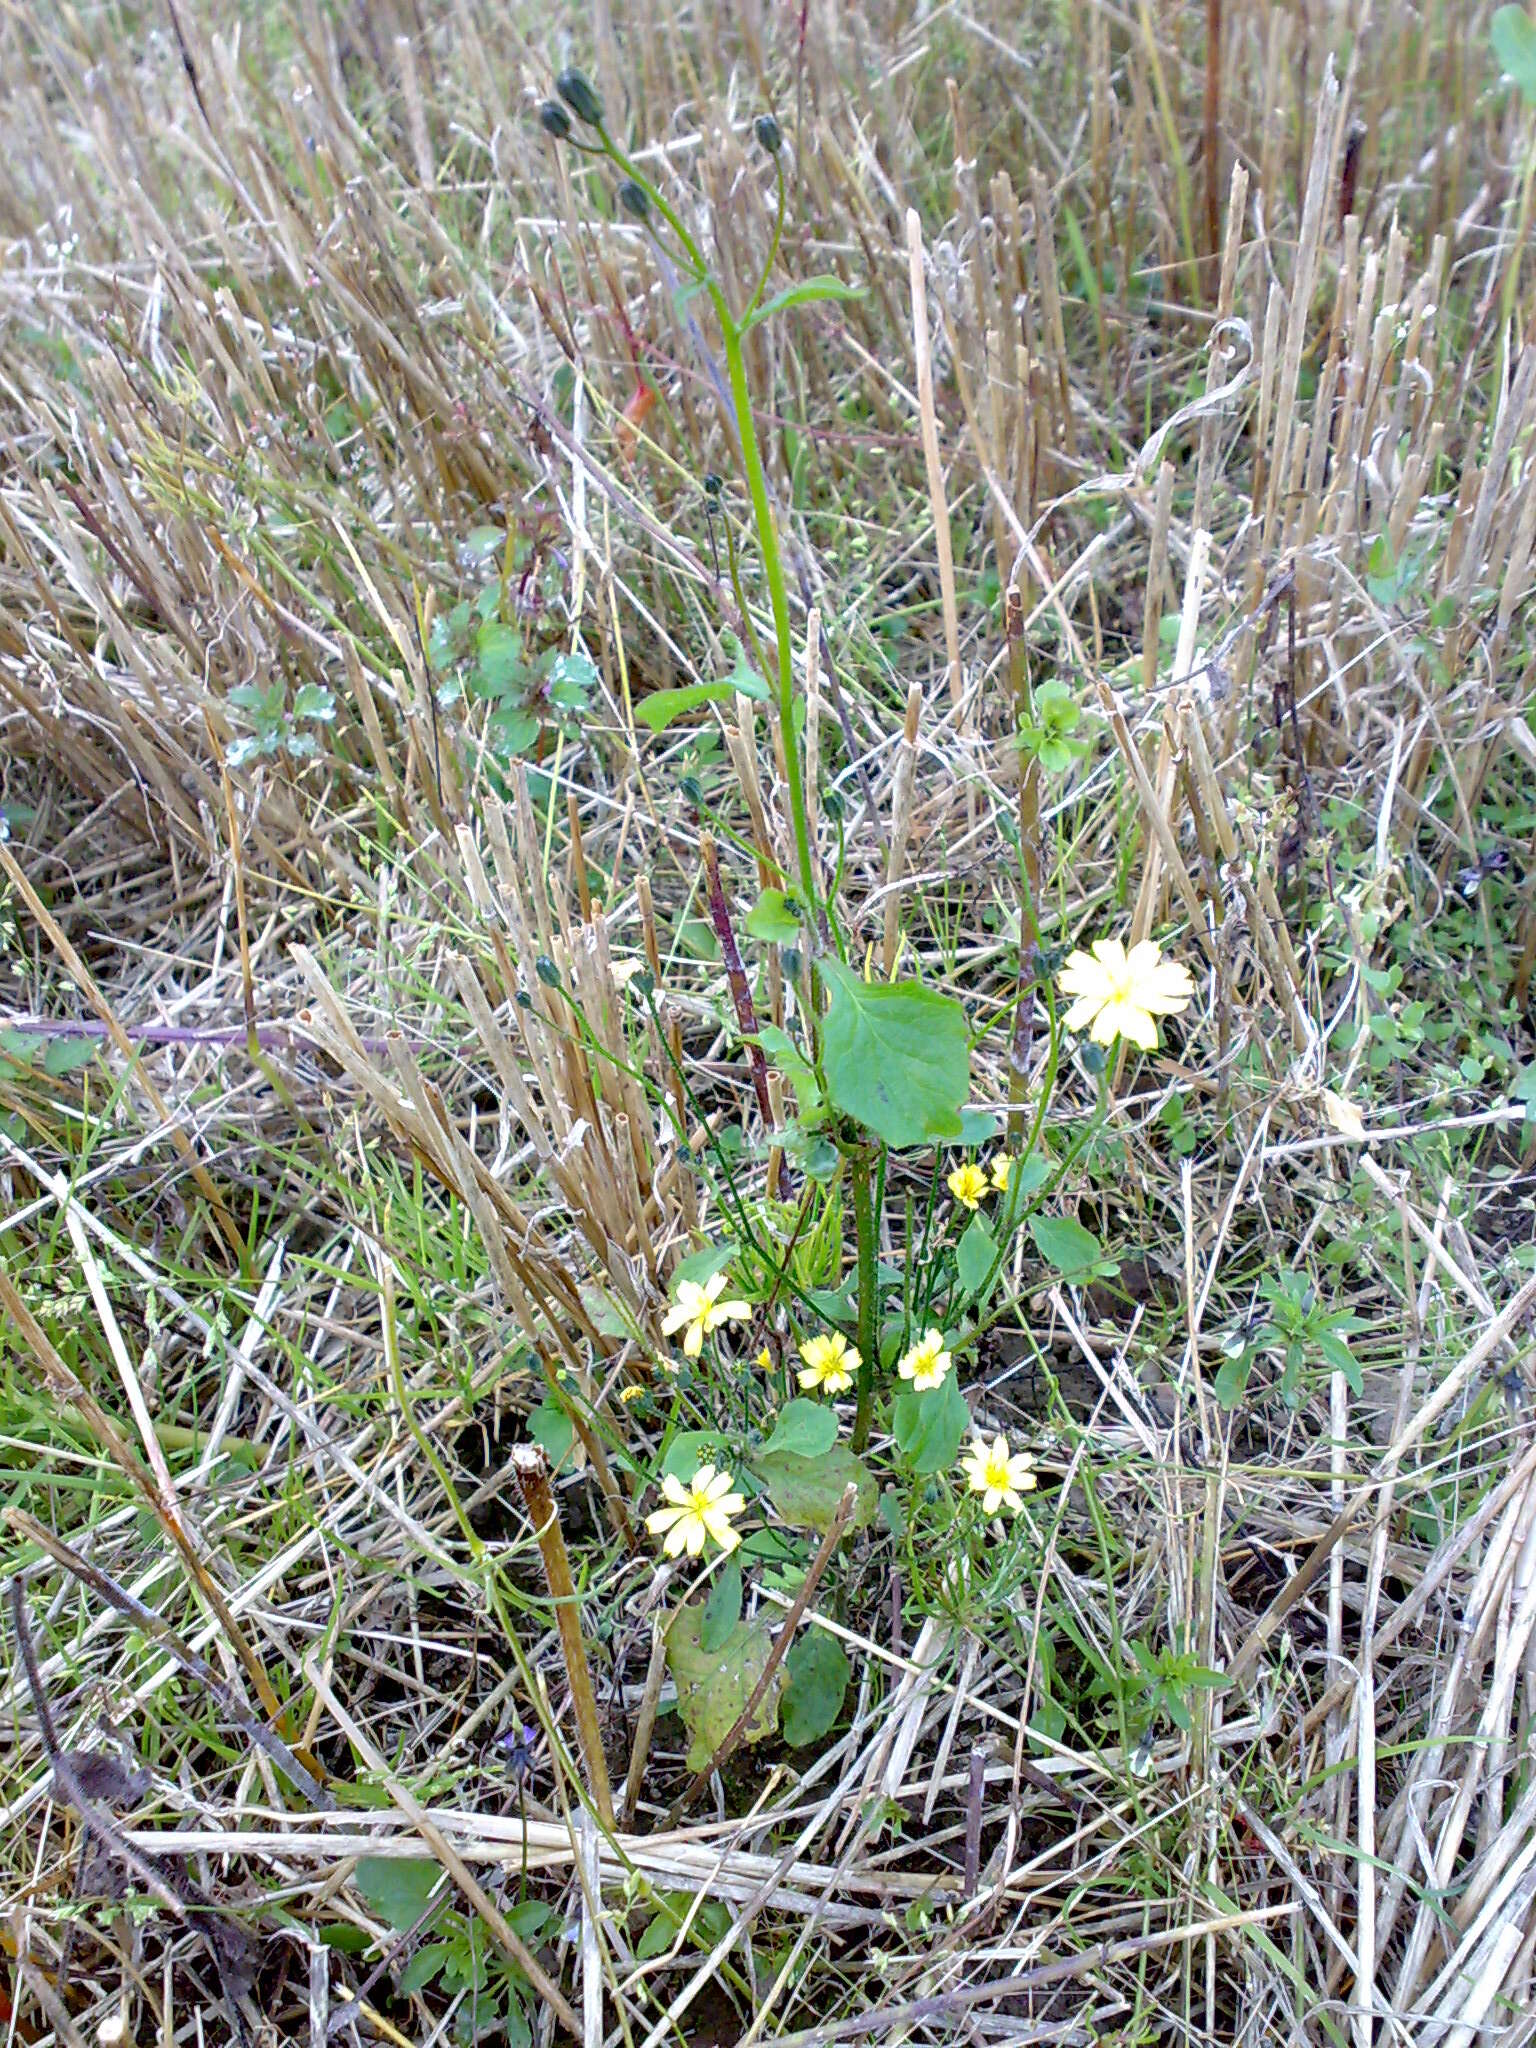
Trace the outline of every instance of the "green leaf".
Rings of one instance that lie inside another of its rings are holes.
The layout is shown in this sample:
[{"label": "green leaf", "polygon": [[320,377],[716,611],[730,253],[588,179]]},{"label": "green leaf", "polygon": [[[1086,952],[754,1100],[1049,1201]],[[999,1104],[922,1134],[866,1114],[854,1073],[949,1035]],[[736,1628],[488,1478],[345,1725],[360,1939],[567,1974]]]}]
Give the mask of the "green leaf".
[{"label": "green leaf", "polygon": [[782,1720],[784,1739],[791,1747],[804,1747],[821,1739],[831,1730],[840,1714],[851,1674],[850,1663],[839,1641],[825,1630],[812,1626],[798,1636],[786,1657],[787,1683]]},{"label": "green leaf", "polygon": [[598,681],[598,671],[589,657],[581,652],[560,652],[548,669],[548,692],[551,703],[563,709],[580,710],[587,708],[592,692]]},{"label": "green leaf", "polygon": [[544,1450],[552,1465],[558,1467],[570,1451],[575,1435],[574,1425],[567,1411],[553,1398],[545,1398],[528,1416],[529,1437]]},{"label": "green leaf", "polygon": [[[685,1760],[690,1771],[703,1769],[742,1713],[766,1665],[773,1639],[765,1622],[738,1623],[726,1641],[712,1652],[703,1646],[704,1606],[695,1604],[680,1609],[666,1631],[666,1655],[677,1689],[677,1705],[691,1739]],[[749,1724],[745,1739],[752,1743],[772,1734],[777,1726],[779,1701],[785,1678],[782,1667],[775,1674]]]},{"label": "green leaf", "polygon": [[1030,1230],[1042,1257],[1067,1279],[1080,1280],[1118,1270],[1117,1262],[1105,1260],[1102,1245],[1095,1235],[1072,1219],[1037,1216],[1030,1219]]},{"label": "green leaf", "polygon": [[975,1147],[989,1143],[997,1137],[1001,1129],[1001,1119],[990,1113],[963,1109],[960,1120],[961,1126],[957,1141],[962,1147]]},{"label": "green leaf", "polygon": [[336,713],[335,702],[332,692],[324,686],[310,681],[301,685],[295,693],[293,701],[293,715],[298,718],[328,722],[334,720]]},{"label": "green leaf", "polygon": [[875,1515],[879,1491],[870,1470],[844,1445],[835,1444],[815,1458],[785,1451],[759,1452],[751,1461],[751,1468],[764,1483],[778,1513],[790,1526],[824,1533],[831,1526],[848,1483],[857,1485],[857,1497],[848,1525],[848,1534],[869,1525]]},{"label": "green leaf", "polygon": [[416,1951],[400,1973],[399,1988],[401,1995],[413,1995],[427,1988],[455,1955],[455,1948],[449,1943],[428,1943]]},{"label": "green leaf", "polygon": [[745,928],[749,935],[765,943],[796,944],[802,934],[802,922],[797,902],[782,891],[774,888],[764,888],[744,920]]},{"label": "green leaf", "polygon": [[420,1919],[444,1875],[441,1867],[434,1859],[366,1857],[358,1861],[353,1878],[370,1911],[397,1932],[406,1932]]},{"label": "green leaf", "polygon": [[789,1400],[779,1414],[773,1434],[762,1450],[765,1457],[782,1452],[810,1458],[818,1457],[828,1450],[836,1440],[838,1426],[835,1410],[814,1400],[797,1397]]},{"label": "green leaf", "polygon": [[744,334],[756,325],[781,311],[805,304],[829,300],[856,301],[864,296],[862,288],[848,285],[834,274],[824,273],[815,275],[787,288],[762,304],[742,323],[740,331]]},{"label": "green leaf", "polygon": [[729,1266],[737,1251],[735,1243],[728,1240],[721,1243],[709,1245],[687,1256],[679,1262],[671,1278],[671,1286],[674,1296],[680,1283],[687,1281],[702,1285]]},{"label": "green leaf", "polygon": [[971,1420],[970,1410],[961,1393],[952,1370],[939,1388],[923,1393],[906,1391],[896,1396],[892,1413],[893,1435],[909,1470],[918,1476],[929,1476],[952,1466]]},{"label": "green leaf", "polygon": [[704,1604],[700,1632],[700,1647],[706,1654],[714,1654],[729,1641],[741,1619],[743,1583],[740,1565],[733,1557],[726,1560],[719,1569]]},{"label": "green leaf", "polygon": [[1363,1395],[1363,1380],[1361,1366],[1344,1339],[1331,1331],[1318,1331],[1316,1342],[1323,1358],[1331,1367],[1342,1372],[1355,1397]]},{"label": "green leaf", "polygon": [[708,703],[727,701],[737,693],[758,701],[766,701],[770,694],[768,683],[750,666],[740,642],[734,635],[725,634],[725,647],[733,656],[733,667],[726,677],[652,692],[635,704],[635,716],[654,733],[659,733],[680,718]]},{"label": "green leaf", "polygon": [[1254,1354],[1247,1346],[1227,1356],[1217,1374],[1213,1388],[1218,1403],[1225,1409],[1231,1409],[1242,1399],[1251,1372]]},{"label": "green leaf", "polygon": [[696,1472],[703,1464],[716,1461],[719,1456],[722,1439],[720,1431],[682,1431],[670,1444],[662,1460],[658,1477],[673,1475],[686,1485],[691,1482]]},{"label": "green leaf", "polygon": [[[38,1053],[48,1042],[44,1034],[28,1033],[16,1027],[0,1028],[0,1053],[23,1065],[32,1066]],[[1536,1075],[1536,1066],[1531,1071]]]},{"label": "green leaf", "polygon": [[960,1135],[960,1112],[971,1082],[966,1016],[959,1002],[914,982],[868,984],[842,964],[827,959],[821,969],[830,995],[823,1036],[823,1064],[830,1102],[893,1147],[915,1146]]},{"label": "green leaf", "polygon": [[996,1244],[985,1220],[979,1212],[974,1216],[960,1239],[956,1249],[956,1268],[962,1288],[969,1294],[978,1293],[992,1269],[996,1256]]},{"label": "green leaf", "polygon": [[521,707],[514,706],[497,712],[490,721],[490,735],[497,750],[504,758],[512,758],[526,751],[537,739],[541,727],[537,715]]},{"label": "green leaf", "polygon": [[1524,1105],[1524,1125],[1536,1127],[1536,1061],[1522,1069],[1512,1084],[1510,1092],[1511,1100]]},{"label": "green leaf", "polygon": [[1536,106],[1536,27],[1523,5],[1504,5],[1495,12],[1490,27],[1490,40],[1494,54],[1503,71],[1512,78],[1528,105]]},{"label": "green leaf", "polygon": [[478,678],[483,695],[504,696],[522,679],[523,663],[520,635],[501,621],[491,620],[480,626],[475,642]]},{"label": "green leaf", "polygon": [[766,1024],[757,1033],[758,1042],[774,1065],[795,1088],[803,1113],[821,1100],[815,1074],[800,1048],[786,1032],[777,1026]]},{"label": "green leaf", "polygon": [[722,679],[653,691],[634,704],[635,717],[654,734],[659,734],[682,717],[708,703],[726,700],[734,694],[730,684]]}]

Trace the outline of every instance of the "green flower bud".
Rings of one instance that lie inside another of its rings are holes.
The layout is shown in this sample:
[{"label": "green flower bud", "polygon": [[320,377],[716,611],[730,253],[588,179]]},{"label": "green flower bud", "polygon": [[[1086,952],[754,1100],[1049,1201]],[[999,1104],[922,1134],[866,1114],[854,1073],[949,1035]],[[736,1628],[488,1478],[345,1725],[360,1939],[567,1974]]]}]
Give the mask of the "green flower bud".
[{"label": "green flower bud", "polygon": [[572,131],[570,118],[563,106],[557,100],[549,100],[542,103],[539,109],[539,119],[544,130],[557,141],[568,138]]},{"label": "green flower bud", "polygon": [[782,134],[776,119],[768,112],[755,117],[754,130],[758,144],[771,156],[777,156],[782,146]]},{"label": "green flower bud", "polygon": [[645,190],[636,180],[626,180],[618,188],[618,198],[623,210],[636,220],[644,221],[648,216],[651,203]]},{"label": "green flower bud", "polygon": [[580,120],[596,127],[602,126],[604,115],[602,103],[587,76],[577,67],[568,67],[559,74],[556,83],[557,92]]}]

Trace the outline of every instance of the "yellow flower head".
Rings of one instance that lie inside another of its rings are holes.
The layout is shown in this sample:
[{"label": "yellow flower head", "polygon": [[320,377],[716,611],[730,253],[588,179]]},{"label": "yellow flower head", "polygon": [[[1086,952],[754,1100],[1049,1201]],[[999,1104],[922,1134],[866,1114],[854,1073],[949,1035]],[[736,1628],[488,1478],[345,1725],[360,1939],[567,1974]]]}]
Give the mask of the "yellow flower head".
[{"label": "yellow flower head", "polygon": [[618,1398],[621,1403],[627,1406],[642,1398],[646,1391],[645,1386],[638,1384],[630,1384],[619,1389]]},{"label": "yellow flower head", "polygon": [[1157,1048],[1156,1016],[1182,1014],[1194,996],[1194,984],[1183,964],[1163,961],[1158,945],[1145,939],[1127,950],[1117,938],[1094,941],[1090,953],[1073,951],[1058,980],[1062,992],[1075,998],[1063,1021],[1072,1031],[1087,1028],[1093,1041],[1107,1046],[1122,1036],[1146,1052]]},{"label": "yellow flower head", "polygon": [[770,1348],[765,1345],[760,1349],[755,1361],[758,1368],[765,1372],[773,1370],[773,1358]]},{"label": "yellow flower head", "polygon": [[744,1511],[745,1496],[733,1490],[733,1473],[707,1464],[698,1469],[688,1487],[671,1474],[665,1476],[661,1485],[667,1505],[648,1515],[645,1527],[652,1535],[661,1538],[664,1555],[675,1558],[685,1551],[691,1557],[699,1557],[708,1539],[729,1554],[741,1541],[731,1519]]},{"label": "yellow flower head", "polygon": [[967,1163],[953,1170],[947,1177],[947,1187],[957,1202],[969,1211],[975,1211],[988,1191],[988,1178],[979,1166],[973,1163]]},{"label": "yellow flower head", "polygon": [[1020,1513],[1023,1505],[1021,1494],[1035,1489],[1036,1479],[1028,1456],[1024,1453],[1010,1454],[1007,1437],[999,1432],[989,1445],[984,1439],[977,1439],[962,1466],[971,1491],[981,1495],[983,1510],[989,1516],[995,1515],[1005,1505],[1012,1514]]},{"label": "yellow flower head", "polygon": [[751,1318],[751,1306],[741,1299],[719,1300],[726,1285],[725,1274],[717,1273],[701,1284],[687,1280],[677,1283],[675,1304],[667,1313],[661,1326],[667,1336],[686,1326],[683,1348],[688,1357],[696,1359],[700,1356],[704,1337],[726,1322]]},{"label": "yellow flower head", "polygon": [[945,1348],[943,1334],[936,1329],[929,1329],[922,1339],[901,1358],[898,1364],[898,1375],[911,1382],[915,1392],[929,1391],[940,1387],[953,1366],[952,1354]]},{"label": "yellow flower head", "polygon": [[1016,1162],[1011,1154],[1004,1151],[994,1155],[990,1165],[990,1176],[991,1186],[997,1193],[1006,1193],[1009,1186],[1012,1170]]},{"label": "yellow flower head", "polygon": [[853,1377],[861,1362],[859,1350],[849,1344],[841,1332],[816,1336],[804,1341],[797,1347],[804,1366],[797,1375],[801,1389],[819,1391],[834,1396],[847,1391],[853,1384]]}]

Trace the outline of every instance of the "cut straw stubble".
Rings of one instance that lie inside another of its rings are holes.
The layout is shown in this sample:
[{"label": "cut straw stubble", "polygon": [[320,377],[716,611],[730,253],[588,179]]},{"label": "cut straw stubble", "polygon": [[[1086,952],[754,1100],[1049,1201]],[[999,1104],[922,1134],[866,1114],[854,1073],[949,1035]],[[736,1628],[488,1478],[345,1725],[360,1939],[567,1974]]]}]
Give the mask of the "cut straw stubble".
[{"label": "cut straw stubble", "polygon": [[546,1580],[555,1608],[557,1628],[571,1691],[580,1745],[587,1770],[590,1795],[603,1825],[611,1830],[616,1824],[595,1696],[581,1633],[577,1595],[549,1477],[549,1462],[539,1445],[519,1445],[512,1450],[511,1461],[538,1543]]}]

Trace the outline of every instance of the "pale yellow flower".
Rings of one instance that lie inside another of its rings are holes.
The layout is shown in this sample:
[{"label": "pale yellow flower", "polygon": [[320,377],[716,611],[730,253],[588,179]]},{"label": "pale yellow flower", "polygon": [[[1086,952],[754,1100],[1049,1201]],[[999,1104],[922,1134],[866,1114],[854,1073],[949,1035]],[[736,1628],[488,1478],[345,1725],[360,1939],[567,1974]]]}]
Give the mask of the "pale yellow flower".
[{"label": "pale yellow flower", "polygon": [[770,1372],[773,1368],[773,1358],[769,1347],[765,1345],[759,1350],[755,1362],[759,1369],[765,1372]]},{"label": "pale yellow flower", "polygon": [[989,1190],[987,1177],[980,1167],[973,1163],[967,1163],[953,1170],[947,1177],[946,1185],[957,1202],[970,1211],[975,1211]]},{"label": "pale yellow flower", "polygon": [[923,1338],[900,1359],[897,1369],[900,1377],[909,1380],[916,1392],[929,1391],[940,1387],[953,1366],[952,1354],[945,1348],[943,1334],[936,1329],[929,1329]]},{"label": "pale yellow flower", "polygon": [[663,1320],[662,1330],[667,1336],[686,1326],[683,1350],[688,1357],[696,1359],[700,1356],[704,1337],[728,1321],[749,1319],[752,1312],[749,1304],[741,1299],[719,1300],[726,1285],[725,1274],[717,1273],[701,1284],[686,1280],[678,1282],[675,1303]]},{"label": "pale yellow flower", "polygon": [[833,1396],[847,1391],[853,1384],[853,1377],[861,1362],[860,1354],[841,1333],[829,1333],[810,1338],[799,1345],[799,1354],[804,1363],[797,1377],[801,1389],[819,1391]]},{"label": "pale yellow flower", "polygon": [[1180,963],[1163,961],[1158,944],[1146,939],[1127,950],[1118,938],[1094,941],[1091,952],[1073,951],[1058,980],[1062,992],[1075,998],[1063,1021],[1072,1031],[1087,1028],[1093,1041],[1107,1046],[1122,1036],[1146,1052],[1157,1048],[1156,1016],[1182,1014],[1195,994],[1189,971]]},{"label": "pale yellow flower", "polygon": [[746,1506],[744,1495],[733,1490],[733,1473],[707,1464],[698,1469],[688,1487],[670,1473],[663,1478],[662,1489],[667,1505],[649,1514],[646,1523],[648,1532],[661,1539],[665,1556],[676,1557],[686,1551],[690,1557],[698,1557],[709,1539],[729,1554],[742,1540],[730,1523]]},{"label": "pale yellow flower", "polygon": [[990,1174],[991,1186],[997,1193],[1007,1193],[1013,1168],[1016,1162],[1013,1156],[1005,1151],[995,1155],[990,1164]]},{"label": "pale yellow flower", "polygon": [[999,1432],[989,1444],[978,1437],[962,1466],[970,1490],[981,1495],[984,1512],[991,1517],[1005,1506],[1015,1515],[1023,1509],[1022,1494],[1035,1489],[1036,1478],[1027,1453],[1010,1453],[1007,1437]]}]

